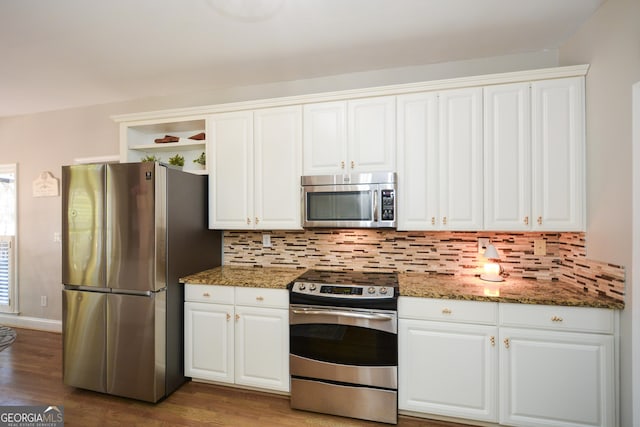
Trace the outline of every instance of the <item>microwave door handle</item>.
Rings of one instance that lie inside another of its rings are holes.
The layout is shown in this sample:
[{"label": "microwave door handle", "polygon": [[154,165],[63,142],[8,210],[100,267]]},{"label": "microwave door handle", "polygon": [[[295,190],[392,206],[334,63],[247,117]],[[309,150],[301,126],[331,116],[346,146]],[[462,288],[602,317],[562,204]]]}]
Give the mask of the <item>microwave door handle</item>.
[{"label": "microwave door handle", "polygon": [[378,191],[376,188],[373,192],[373,205],[374,203],[373,210],[373,220],[374,222],[378,222]]}]

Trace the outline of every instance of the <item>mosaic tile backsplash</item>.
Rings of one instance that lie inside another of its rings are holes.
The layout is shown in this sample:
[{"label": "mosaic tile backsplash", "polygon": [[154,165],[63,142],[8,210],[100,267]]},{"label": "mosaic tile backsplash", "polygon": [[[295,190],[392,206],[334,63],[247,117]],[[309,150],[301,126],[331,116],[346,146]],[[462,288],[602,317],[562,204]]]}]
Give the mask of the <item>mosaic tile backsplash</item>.
[{"label": "mosaic tile backsplash", "polygon": [[[480,275],[485,259],[478,251],[478,237],[488,237],[500,253],[502,266],[506,274],[516,277],[550,280],[559,280],[575,285],[590,293],[605,295],[624,301],[625,274],[624,267],[586,259],[585,233],[498,233],[476,232],[405,232],[390,230],[349,229],[328,229],[324,230],[244,232],[224,231],[224,265],[234,265],[300,268],[326,268],[377,271],[418,272],[465,276]],[[546,245],[546,256],[534,255],[534,244],[535,240],[544,240]],[[262,247],[262,234],[270,234],[272,247]]]}]

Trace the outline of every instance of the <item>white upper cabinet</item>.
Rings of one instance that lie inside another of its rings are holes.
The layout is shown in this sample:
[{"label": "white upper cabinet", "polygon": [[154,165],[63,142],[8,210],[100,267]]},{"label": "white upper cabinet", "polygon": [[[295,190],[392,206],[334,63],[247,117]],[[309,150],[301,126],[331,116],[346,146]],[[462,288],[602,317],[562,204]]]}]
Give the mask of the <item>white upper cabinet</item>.
[{"label": "white upper cabinet", "polygon": [[303,171],[303,175],[314,175],[384,171],[395,171],[395,96],[384,96],[341,101],[308,104],[304,106]]},{"label": "white upper cabinet", "polygon": [[484,87],[485,117],[484,156],[485,178],[485,220],[484,229],[495,230],[577,231],[584,230],[584,112],[583,77]]},{"label": "white upper cabinet", "polygon": [[482,228],[482,88],[473,88],[398,96],[398,144],[399,230],[476,230]]},{"label": "white upper cabinet", "polygon": [[438,97],[436,92],[426,92],[422,93],[398,96],[397,100],[398,116],[397,162],[398,168],[398,230],[435,230],[439,227],[438,198],[439,191],[438,126]]},{"label": "white upper cabinet", "polygon": [[485,179],[484,206],[485,229],[494,230],[518,230],[529,229],[531,222],[531,107],[529,82],[484,87],[484,175]]},{"label": "white upper cabinet", "polygon": [[533,230],[583,231],[585,226],[585,186],[585,143],[584,76],[561,79],[532,82],[532,130],[533,210]]},{"label": "white upper cabinet", "polygon": [[210,139],[208,152],[212,170],[209,175],[210,184],[209,209],[209,227],[218,229],[301,229],[300,208],[301,122],[301,107],[292,106],[211,115],[208,122]]},{"label": "white upper cabinet", "polygon": [[440,191],[439,196],[440,228],[454,230],[477,230],[482,228],[482,184],[483,180],[482,169],[482,88],[472,88],[439,92],[439,139]]}]

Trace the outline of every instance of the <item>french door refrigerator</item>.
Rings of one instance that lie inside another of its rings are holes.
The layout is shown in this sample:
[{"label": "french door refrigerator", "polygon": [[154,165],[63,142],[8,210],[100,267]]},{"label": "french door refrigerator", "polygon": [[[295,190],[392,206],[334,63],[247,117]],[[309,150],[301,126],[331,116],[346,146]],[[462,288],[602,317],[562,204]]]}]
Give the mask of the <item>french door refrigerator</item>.
[{"label": "french door refrigerator", "polygon": [[177,282],[180,277],[220,265],[222,245],[220,232],[207,229],[207,177],[187,173],[159,163],[142,163],[100,164],[62,166],[62,210],[63,356],[63,378],[66,385],[155,403],[177,389],[185,380],[183,366],[183,314],[184,288]]}]

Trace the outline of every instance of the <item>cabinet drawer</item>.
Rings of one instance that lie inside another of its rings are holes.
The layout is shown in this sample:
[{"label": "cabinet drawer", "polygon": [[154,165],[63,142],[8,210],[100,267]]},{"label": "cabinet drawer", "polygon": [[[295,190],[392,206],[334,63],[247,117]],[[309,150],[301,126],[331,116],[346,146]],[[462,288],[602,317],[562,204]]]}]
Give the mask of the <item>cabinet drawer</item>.
[{"label": "cabinet drawer", "polygon": [[614,310],[598,308],[518,304],[499,304],[500,326],[510,326],[584,332],[603,333],[609,334],[614,332]]},{"label": "cabinet drawer", "polygon": [[289,298],[288,291],[283,289],[254,288],[250,287],[235,287],[235,304],[240,305],[262,307],[284,308],[288,308],[289,304]]},{"label": "cabinet drawer", "polygon": [[468,323],[497,324],[497,303],[487,302],[424,298],[408,297],[400,297],[398,303],[398,312],[400,318],[444,321]]},{"label": "cabinet drawer", "polygon": [[185,284],[185,301],[217,303],[222,304],[234,304],[234,287],[230,286],[212,285],[195,285]]}]

